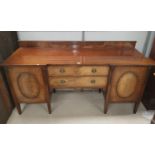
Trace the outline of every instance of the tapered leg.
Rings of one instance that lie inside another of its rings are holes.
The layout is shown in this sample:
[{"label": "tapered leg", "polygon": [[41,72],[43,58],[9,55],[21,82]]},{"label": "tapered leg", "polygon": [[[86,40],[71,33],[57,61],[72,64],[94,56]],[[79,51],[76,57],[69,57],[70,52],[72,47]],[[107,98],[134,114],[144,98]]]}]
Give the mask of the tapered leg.
[{"label": "tapered leg", "polygon": [[51,114],[52,113],[50,101],[49,103],[48,101],[47,105],[49,114]]},{"label": "tapered leg", "polygon": [[83,90],[81,87],[80,92],[84,92],[84,88]]},{"label": "tapered leg", "polygon": [[101,93],[102,89],[99,89],[99,93]]},{"label": "tapered leg", "polygon": [[19,103],[16,103],[16,107],[19,115],[20,114],[21,115],[22,114],[21,107]]},{"label": "tapered leg", "polygon": [[53,93],[56,93],[56,89],[54,87],[53,89]]},{"label": "tapered leg", "polygon": [[105,101],[104,108],[104,114],[107,114],[108,108],[108,103],[109,102]]},{"label": "tapered leg", "polygon": [[133,112],[135,115],[137,111],[139,106],[140,102],[136,102],[134,106]]}]

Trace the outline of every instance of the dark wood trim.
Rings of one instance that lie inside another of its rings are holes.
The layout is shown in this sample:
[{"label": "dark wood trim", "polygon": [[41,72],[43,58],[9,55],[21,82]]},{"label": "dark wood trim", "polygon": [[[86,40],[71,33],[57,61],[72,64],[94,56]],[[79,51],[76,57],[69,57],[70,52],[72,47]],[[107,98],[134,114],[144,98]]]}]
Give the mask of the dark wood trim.
[{"label": "dark wood trim", "polygon": [[4,80],[0,69],[0,96],[1,96],[6,110],[10,113],[12,112],[13,106],[11,103],[10,105],[11,101],[9,97],[10,95],[8,91],[4,82]]},{"label": "dark wood trim", "polygon": [[46,90],[45,96],[46,94],[46,100],[49,114],[51,114],[52,113],[50,99],[50,89],[48,81],[48,75],[47,70],[45,66],[42,66],[41,68],[44,82],[46,86],[45,90],[46,88],[45,92]]},{"label": "dark wood trim", "polygon": [[90,48],[95,47],[93,48],[98,48],[102,47],[106,45],[115,45],[126,46],[124,45],[135,48],[136,42],[137,41],[83,41],[85,42],[81,41],[19,41],[19,46],[22,47],[32,47],[49,48],[54,48],[52,47],[57,48],[57,47],[60,48],[69,48],[73,46],[74,45],[76,45],[81,48]]},{"label": "dark wood trim", "polygon": [[109,96],[111,89],[111,84],[110,83],[112,79],[112,74],[115,68],[115,66],[110,66],[110,68],[108,78],[107,86],[105,94],[105,98],[104,109],[104,114],[106,114],[108,110],[108,105],[110,104],[109,100]]},{"label": "dark wood trim", "polygon": [[150,68],[149,66],[147,71],[145,80],[142,86],[143,86],[140,93],[139,97],[135,103],[133,111],[133,112],[135,115],[137,111],[141,101],[144,91],[144,90],[146,86],[147,80],[148,80],[151,67]]},{"label": "dark wood trim", "polygon": [[15,92],[13,88],[13,86],[11,82],[10,76],[8,71],[6,67],[6,74],[7,80],[10,86],[10,90],[13,97],[14,102],[16,106],[17,110],[19,114],[22,114],[21,107],[19,102],[16,96]]}]

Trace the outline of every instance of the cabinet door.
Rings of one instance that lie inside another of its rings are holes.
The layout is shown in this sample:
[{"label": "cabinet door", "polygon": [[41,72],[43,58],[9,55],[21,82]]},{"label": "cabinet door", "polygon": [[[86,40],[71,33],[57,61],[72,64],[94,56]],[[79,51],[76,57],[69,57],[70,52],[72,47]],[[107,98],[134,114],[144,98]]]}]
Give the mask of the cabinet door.
[{"label": "cabinet door", "polygon": [[147,75],[148,68],[146,67],[136,67],[132,66],[134,67],[115,67],[113,71],[112,72],[111,78],[110,85],[108,89],[107,98],[109,102],[135,102],[140,99],[144,88]]},{"label": "cabinet door", "polygon": [[17,67],[9,67],[8,69],[8,73],[12,90],[14,97],[16,97],[17,102],[32,103],[48,102],[48,90],[47,85],[45,82],[44,76],[43,75],[43,71],[41,67],[35,66],[23,67],[25,66],[21,66]]}]

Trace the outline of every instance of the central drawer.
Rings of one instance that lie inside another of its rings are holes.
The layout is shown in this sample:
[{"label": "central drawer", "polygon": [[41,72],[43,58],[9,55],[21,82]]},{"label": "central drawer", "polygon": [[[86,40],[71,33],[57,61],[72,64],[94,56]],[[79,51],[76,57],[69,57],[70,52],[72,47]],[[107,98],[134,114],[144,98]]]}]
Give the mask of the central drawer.
[{"label": "central drawer", "polygon": [[88,87],[93,88],[105,88],[107,84],[107,77],[49,77],[49,81],[50,87],[55,88],[90,88]]},{"label": "central drawer", "polygon": [[102,76],[107,76],[109,72],[109,66],[49,66],[48,69],[48,75],[51,76],[92,76],[94,75],[99,76],[97,75]]},{"label": "central drawer", "polygon": [[77,67],[73,66],[49,66],[48,69],[48,75],[51,76],[72,76],[76,74],[77,72]]}]

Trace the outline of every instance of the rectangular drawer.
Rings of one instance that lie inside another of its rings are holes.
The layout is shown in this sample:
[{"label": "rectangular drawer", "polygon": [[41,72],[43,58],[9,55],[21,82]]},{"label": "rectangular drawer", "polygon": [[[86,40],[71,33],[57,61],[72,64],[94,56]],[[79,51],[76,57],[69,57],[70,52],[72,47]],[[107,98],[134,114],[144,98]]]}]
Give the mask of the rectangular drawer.
[{"label": "rectangular drawer", "polygon": [[48,69],[48,75],[51,76],[72,76],[76,74],[77,72],[77,67],[73,66],[49,66]]},{"label": "rectangular drawer", "polygon": [[72,77],[49,77],[49,81],[50,87],[55,88],[89,88],[87,87],[94,88],[105,88],[107,84],[107,77],[78,77],[80,78]]},{"label": "rectangular drawer", "polygon": [[107,76],[109,72],[109,66],[49,66],[48,69],[48,75],[51,76],[90,76],[88,75],[92,76],[94,75],[98,76],[96,75],[103,76]]},{"label": "rectangular drawer", "polygon": [[86,75],[90,75],[90,76],[94,75],[98,75],[107,76],[109,72],[109,66],[83,66],[79,67],[78,71],[78,75],[82,75],[80,76]]}]

